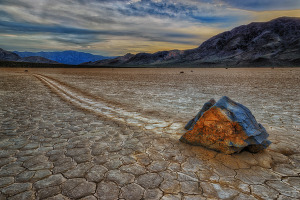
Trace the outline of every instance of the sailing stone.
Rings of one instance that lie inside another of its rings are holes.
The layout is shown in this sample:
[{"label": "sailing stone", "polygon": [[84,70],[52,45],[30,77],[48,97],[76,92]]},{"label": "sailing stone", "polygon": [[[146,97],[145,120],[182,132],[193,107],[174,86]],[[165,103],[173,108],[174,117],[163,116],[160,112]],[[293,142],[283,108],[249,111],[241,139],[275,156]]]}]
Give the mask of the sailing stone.
[{"label": "sailing stone", "polygon": [[198,119],[192,130],[187,131],[180,139],[180,141],[188,144],[206,147],[227,154],[237,153],[244,149],[253,153],[258,152],[268,147],[272,143],[266,138],[269,136],[264,127],[258,123],[248,108],[236,102],[225,96],[224,96]]}]

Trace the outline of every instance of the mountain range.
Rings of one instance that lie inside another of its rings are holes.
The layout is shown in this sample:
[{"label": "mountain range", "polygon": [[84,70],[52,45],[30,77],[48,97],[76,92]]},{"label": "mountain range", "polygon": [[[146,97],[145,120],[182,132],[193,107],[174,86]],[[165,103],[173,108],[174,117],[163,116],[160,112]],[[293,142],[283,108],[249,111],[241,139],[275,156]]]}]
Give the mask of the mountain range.
[{"label": "mountain range", "polygon": [[254,22],[247,25],[243,25],[217,35],[204,42],[198,47],[194,49],[184,50],[161,51],[154,53],[148,53],[128,54],[114,58],[95,55],[87,53],[73,51],[53,52],[12,52],[6,51],[0,48],[0,60],[7,61],[56,64],[60,63],[77,65],[75,64],[87,65],[93,67],[101,66],[104,67],[182,67],[246,67],[272,66],[284,67],[295,66],[300,66],[300,18],[288,17],[281,17],[267,22]]},{"label": "mountain range", "polygon": [[64,64],[77,65],[82,63],[91,61],[91,62],[99,60],[112,58],[114,57],[107,57],[99,55],[95,55],[88,53],[73,51],[68,50],[70,51],[50,52],[42,52],[44,51],[38,52],[22,52],[14,51],[14,53],[15,53],[21,57],[38,56],[46,58],[50,60],[56,61],[56,62]]},{"label": "mountain range", "polygon": [[37,56],[33,56],[23,57],[23,58],[18,55],[15,53],[8,51],[4,50],[0,48],[0,61],[9,61],[22,62],[39,63],[57,64],[58,64],[58,62],[51,60],[48,59],[43,57]]},{"label": "mountain range", "polygon": [[254,22],[247,25],[243,25],[217,35],[204,42],[198,47],[194,49],[182,50],[161,51],[152,54],[148,53],[128,54],[111,59],[107,59],[93,62],[82,63],[85,65],[102,66],[142,67],[198,67],[205,66],[209,67],[220,66],[243,67],[254,66],[300,66],[300,18],[286,17],[281,17],[267,22]]}]

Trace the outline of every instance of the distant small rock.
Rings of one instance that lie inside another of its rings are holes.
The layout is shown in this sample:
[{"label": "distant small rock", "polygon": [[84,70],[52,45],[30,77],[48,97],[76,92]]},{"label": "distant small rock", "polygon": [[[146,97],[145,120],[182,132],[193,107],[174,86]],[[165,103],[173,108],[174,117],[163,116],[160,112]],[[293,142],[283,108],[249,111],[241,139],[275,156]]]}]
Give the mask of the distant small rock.
[{"label": "distant small rock", "polygon": [[225,96],[224,96],[213,106],[202,115],[197,122],[192,130],[190,130],[183,135],[180,139],[181,142],[187,143],[193,145],[202,146],[228,154],[239,152],[244,149],[254,153],[262,150],[268,147],[272,143],[266,138],[269,136],[264,127],[256,121],[250,110],[241,104],[237,103]]}]

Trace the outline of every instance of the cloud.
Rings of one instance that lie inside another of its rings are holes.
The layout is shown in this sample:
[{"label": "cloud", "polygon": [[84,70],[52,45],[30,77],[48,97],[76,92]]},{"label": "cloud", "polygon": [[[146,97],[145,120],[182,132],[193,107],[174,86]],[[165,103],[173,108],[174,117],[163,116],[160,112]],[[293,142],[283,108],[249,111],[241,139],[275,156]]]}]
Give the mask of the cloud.
[{"label": "cloud", "polygon": [[300,17],[300,9],[296,10],[288,10],[270,11],[265,11],[253,12],[253,14],[251,20],[252,21],[262,22],[271,20],[279,17],[286,16]]},{"label": "cloud", "polygon": [[298,0],[241,0],[222,0],[220,1],[231,6],[242,9],[257,11],[261,11],[280,10],[289,10],[300,9],[300,1]]},{"label": "cloud", "polygon": [[[0,0],[0,26],[1,30],[0,37],[0,43],[10,45],[6,40],[10,40],[15,48],[24,48],[40,50],[42,43],[44,48],[55,49],[77,49],[98,52],[114,55],[121,55],[130,52],[153,52],[157,50],[184,49],[196,47],[211,36],[239,25],[247,23],[253,20],[262,20],[272,15],[277,16],[273,11],[267,11],[281,6],[283,1],[261,1],[247,0],[243,1],[231,0],[50,0]],[[287,0],[286,7],[296,6],[296,1]],[[20,37],[16,42],[6,35],[13,35]],[[296,12],[289,12],[287,16],[294,16]]]},{"label": "cloud", "polygon": [[86,29],[82,29],[71,27],[61,26],[51,25],[47,25],[30,23],[12,22],[4,21],[0,21],[0,27],[3,28],[3,32],[11,32],[18,33],[16,32],[25,33],[56,33],[75,34],[88,34],[86,35],[105,33],[105,31],[98,31]]}]

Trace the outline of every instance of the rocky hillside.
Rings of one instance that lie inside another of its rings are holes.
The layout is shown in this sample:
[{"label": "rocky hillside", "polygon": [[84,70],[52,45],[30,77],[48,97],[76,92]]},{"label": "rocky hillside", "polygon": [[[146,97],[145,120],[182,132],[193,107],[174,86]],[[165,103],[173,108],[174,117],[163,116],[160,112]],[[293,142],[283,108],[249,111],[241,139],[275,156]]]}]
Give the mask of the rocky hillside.
[{"label": "rocky hillside", "polygon": [[187,52],[184,58],[186,62],[197,63],[219,63],[217,64],[226,63],[232,65],[249,65],[253,64],[288,65],[300,64],[300,18],[293,18],[284,17],[263,23],[252,23],[248,25],[240,26],[230,31],[222,33],[213,37],[205,42],[196,49],[190,52]]},{"label": "rocky hillside", "polygon": [[0,60],[7,61],[18,61],[18,60],[22,58],[15,53],[8,51],[4,50],[0,48]]},{"label": "rocky hillside", "polygon": [[58,64],[58,62],[44,58],[39,56],[35,56],[25,57],[23,58],[18,55],[15,53],[8,51],[4,50],[0,48],[0,61],[9,61],[22,62],[39,63],[56,64]]},{"label": "rocky hillside", "polygon": [[282,17],[266,22],[257,22],[237,27],[230,31],[224,32],[213,37],[201,44],[198,48],[182,51],[177,50],[157,52],[153,54],[145,53],[140,53],[135,55],[129,54],[113,59],[109,59],[100,61],[85,63],[89,65],[110,66],[167,66],[174,67],[178,66],[183,67],[212,66],[240,66],[238,67],[247,66],[300,66],[300,18]]},{"label": "rocky hillside", "polygon": [[57,62],[43,57],[37,56],[28,56],[30,57],[25,57],[20,59],[19,61],[22,62],[39,63],[43,63],[54,64],[60,64]]},{"label": "rocky hillside", "polygon": [[89,62],[89,61],[93,62],[94,61],[112,58],[113,57],[106,57],[99,55],[95,55],[88,53],[73,51],[69,51],[45,52],[20,52],[16,51],[13,53],[15,53],[22,57],[34,56],[38,56],[46,58],[60,63],[67,64],[75,65],[80,64],[84,62]]}]

